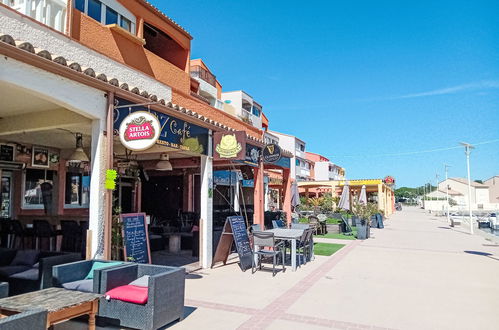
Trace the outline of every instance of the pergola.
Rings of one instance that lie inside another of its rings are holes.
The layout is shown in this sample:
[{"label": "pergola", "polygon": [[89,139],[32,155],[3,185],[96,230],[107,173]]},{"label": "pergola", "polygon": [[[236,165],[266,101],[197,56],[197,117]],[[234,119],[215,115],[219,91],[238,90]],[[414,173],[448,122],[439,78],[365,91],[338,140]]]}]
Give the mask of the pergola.
[{"label": "pergola", "polygon": [[394,195],[393,188],[388,185],[381,179],[362,179],[358,180],[341,180],[319,181],[302,181],[297,183],[300,193],[304,193],[306,197],[310,197],[310,190],[324,189],[331,192],[333,196],[341,195],[344,185],[348,184],[350,188],[350,200],[353,200],[353,196],[357,195],[358,196],[363,185],[366,185],[366,193],[377,193],[378,199],[378,208],[384,212],[385,216],[390,216],[394,211]]}]

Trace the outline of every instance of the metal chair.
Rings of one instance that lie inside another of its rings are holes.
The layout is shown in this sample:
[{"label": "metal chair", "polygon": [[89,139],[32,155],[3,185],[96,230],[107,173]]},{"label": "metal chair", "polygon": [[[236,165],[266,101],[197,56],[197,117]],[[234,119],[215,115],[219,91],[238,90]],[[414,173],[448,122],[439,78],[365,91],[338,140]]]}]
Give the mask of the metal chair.
[{"label": "metal chair", "polygon": [[314,232],[314,234],[318,234],[320,232],[322,235],[322,228],[320,222],[319,224],[319,219],[315,216],[309,216],[308,218],[310,225]]},{"label": "metal chair", "polygon": [[62,236],[61,249],[63,251],[74,252],[78,252],[82,246],[78,246],[79,241],[81,238],[81,231],[80,227],[76,221],[72,220],[60,220]]},{"label": "metal chair", "polygon": [[36,239],[35,248],[36,249],[41,249],[42,241],[44,238],[49,240],[49,250],[52,251],[56,236],[56,234],[53,229],[49,222],[46,220],[35,220],[33,221],[34,233]]},{"label": "metal chair", "polygon": [[310,225],[309,224],[299,223],[291,223],[291,229],[309,229],[310,227]]},{"label": "metal chair", "polygon": [[26,232],[26,231],[20,221],[16,220],[11,220],[10,222],[11,226],[10,235],[11,233],[10,244],[9,248],[16,248],[16,244],[18,239],[20,239],[20,246],[23,250],[25,247],[25,239],[28,235],[29,236]]},{"label": "metal chair", "polygon": [[[254,246],[258,246],[259,250],[253,249],[252,268],[252,274],[254,273],[257,266],[255,262],[255,256],[257,257],[260,270],[262,269],[261,257],[273,257],[273,264],[272,273],[274,277],[276,273],[275,265],[276,267],[277,259],[278,255],[281,254],[282,260],[282,271],[285,272],[285,253],[284,242],[276,242],[274,235],[274,233],[268,232],[259,232],[257,231],[253,232]],[[264,249],[269,248],[271,249]]]},{"label": "metal chair", "polygon": [[260,224],[252,224],[250,227],[250,232],[261,231],[262,231]]}]

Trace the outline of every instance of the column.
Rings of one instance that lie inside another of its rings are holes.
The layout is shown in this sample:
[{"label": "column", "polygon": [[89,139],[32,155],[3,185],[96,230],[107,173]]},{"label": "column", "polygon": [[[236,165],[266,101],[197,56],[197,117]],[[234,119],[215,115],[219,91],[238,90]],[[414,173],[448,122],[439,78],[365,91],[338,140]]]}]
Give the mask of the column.
[{"label": "column", "polygon": [[263,164],[264,163],[260,162],[259,167],[254,167],[254,207],[253,224],[260,224],[264,228],[264,201],[263,203],[264,197],[264,191]]},{"label": "column", "polygon": [[91,165],[90,197],[89,206],[89,229],[92,232],[91,239],[88,243],[90,247],[92,257],[100,259],[104,257],[104,230],[105,222],[106,200],[105,178],[106,164],[106,138],[104,134],[105,124],[104,120],[94,120],[92,124]]},{"label": "column", "polygon": [[[210,268],[212,263],[213,249],[212,243],[213,235],[213,217],[212,219],[213,211],[213,159],[212,157],[201,155],[201,195],[200,201],[201,205],[200,220],[200,262],[202,268]],[[207,153],[211,155],[211,152]]]},{"label": "column", "polygon": [[[233,205],[235,213],[240,211],[240,198],[241,186],[241,182],[239,179],[239,173],[236,172],[235,175],[236,181],[235,179],[234,188],[234,198]],[[231,185],[232,183],[232,171],[231,173]]]},{"label": "column", "polygon": [[286,219],[288,224],[292,223],[291,222],[291,211],[292,213],[291,204],[292,195],[291,182],[291,173],[290,169],[283,169],[283,186],[284,202],[283,209],[286,213],[287,218]]},{"label": "column", "polygon": [[378,184],[378,209],[380,210],[384,210],[383,207],[383,200],[384,198],[382,188],[382,184]]}]

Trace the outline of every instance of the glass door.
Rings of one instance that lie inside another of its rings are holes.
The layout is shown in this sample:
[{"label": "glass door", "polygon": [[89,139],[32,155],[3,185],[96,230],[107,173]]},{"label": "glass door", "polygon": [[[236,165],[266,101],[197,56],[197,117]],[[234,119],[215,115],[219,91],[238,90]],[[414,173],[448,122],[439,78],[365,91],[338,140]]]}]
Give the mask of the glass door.
[{"label": "glass door", "polygon": [[1,175],[1,183],[0,206],[0,218],[11,218],[12,200],[12,177],[11,172],[0,171]]}]

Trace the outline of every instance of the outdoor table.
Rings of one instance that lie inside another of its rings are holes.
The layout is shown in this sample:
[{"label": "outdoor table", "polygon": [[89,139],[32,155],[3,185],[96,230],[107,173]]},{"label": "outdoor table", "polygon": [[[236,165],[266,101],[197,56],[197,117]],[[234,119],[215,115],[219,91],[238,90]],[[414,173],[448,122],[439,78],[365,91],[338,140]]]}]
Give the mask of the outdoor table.
[{"label": "outdoor table", "polygon": [[[274,233],[274,238],[281,240],[286,240],[291,241],[291,263],[292,271],[296,271],[297,264],[296,263],[296,241],[300,239],[303,234],[304,229],[294,229],[278,228],[273,229],[265,230],[265,232],[270,232]],[[254,246],[256,250],[259,246]],[[313,254],[313,247],[312,252]]]},{"label": "outdoor table", "polygon": [[98,311],[98,302],[102,295],[98,294],[67,290],[62,288],[49,288],[33,292],[6,298],[0,299],[0,309],[16,311],[22,312],[40,308],[48,311],[47,320],[47,328],[55,324],[60,323],[79,316],[89,314],[89,330],[95,330],[95,316]]}]

